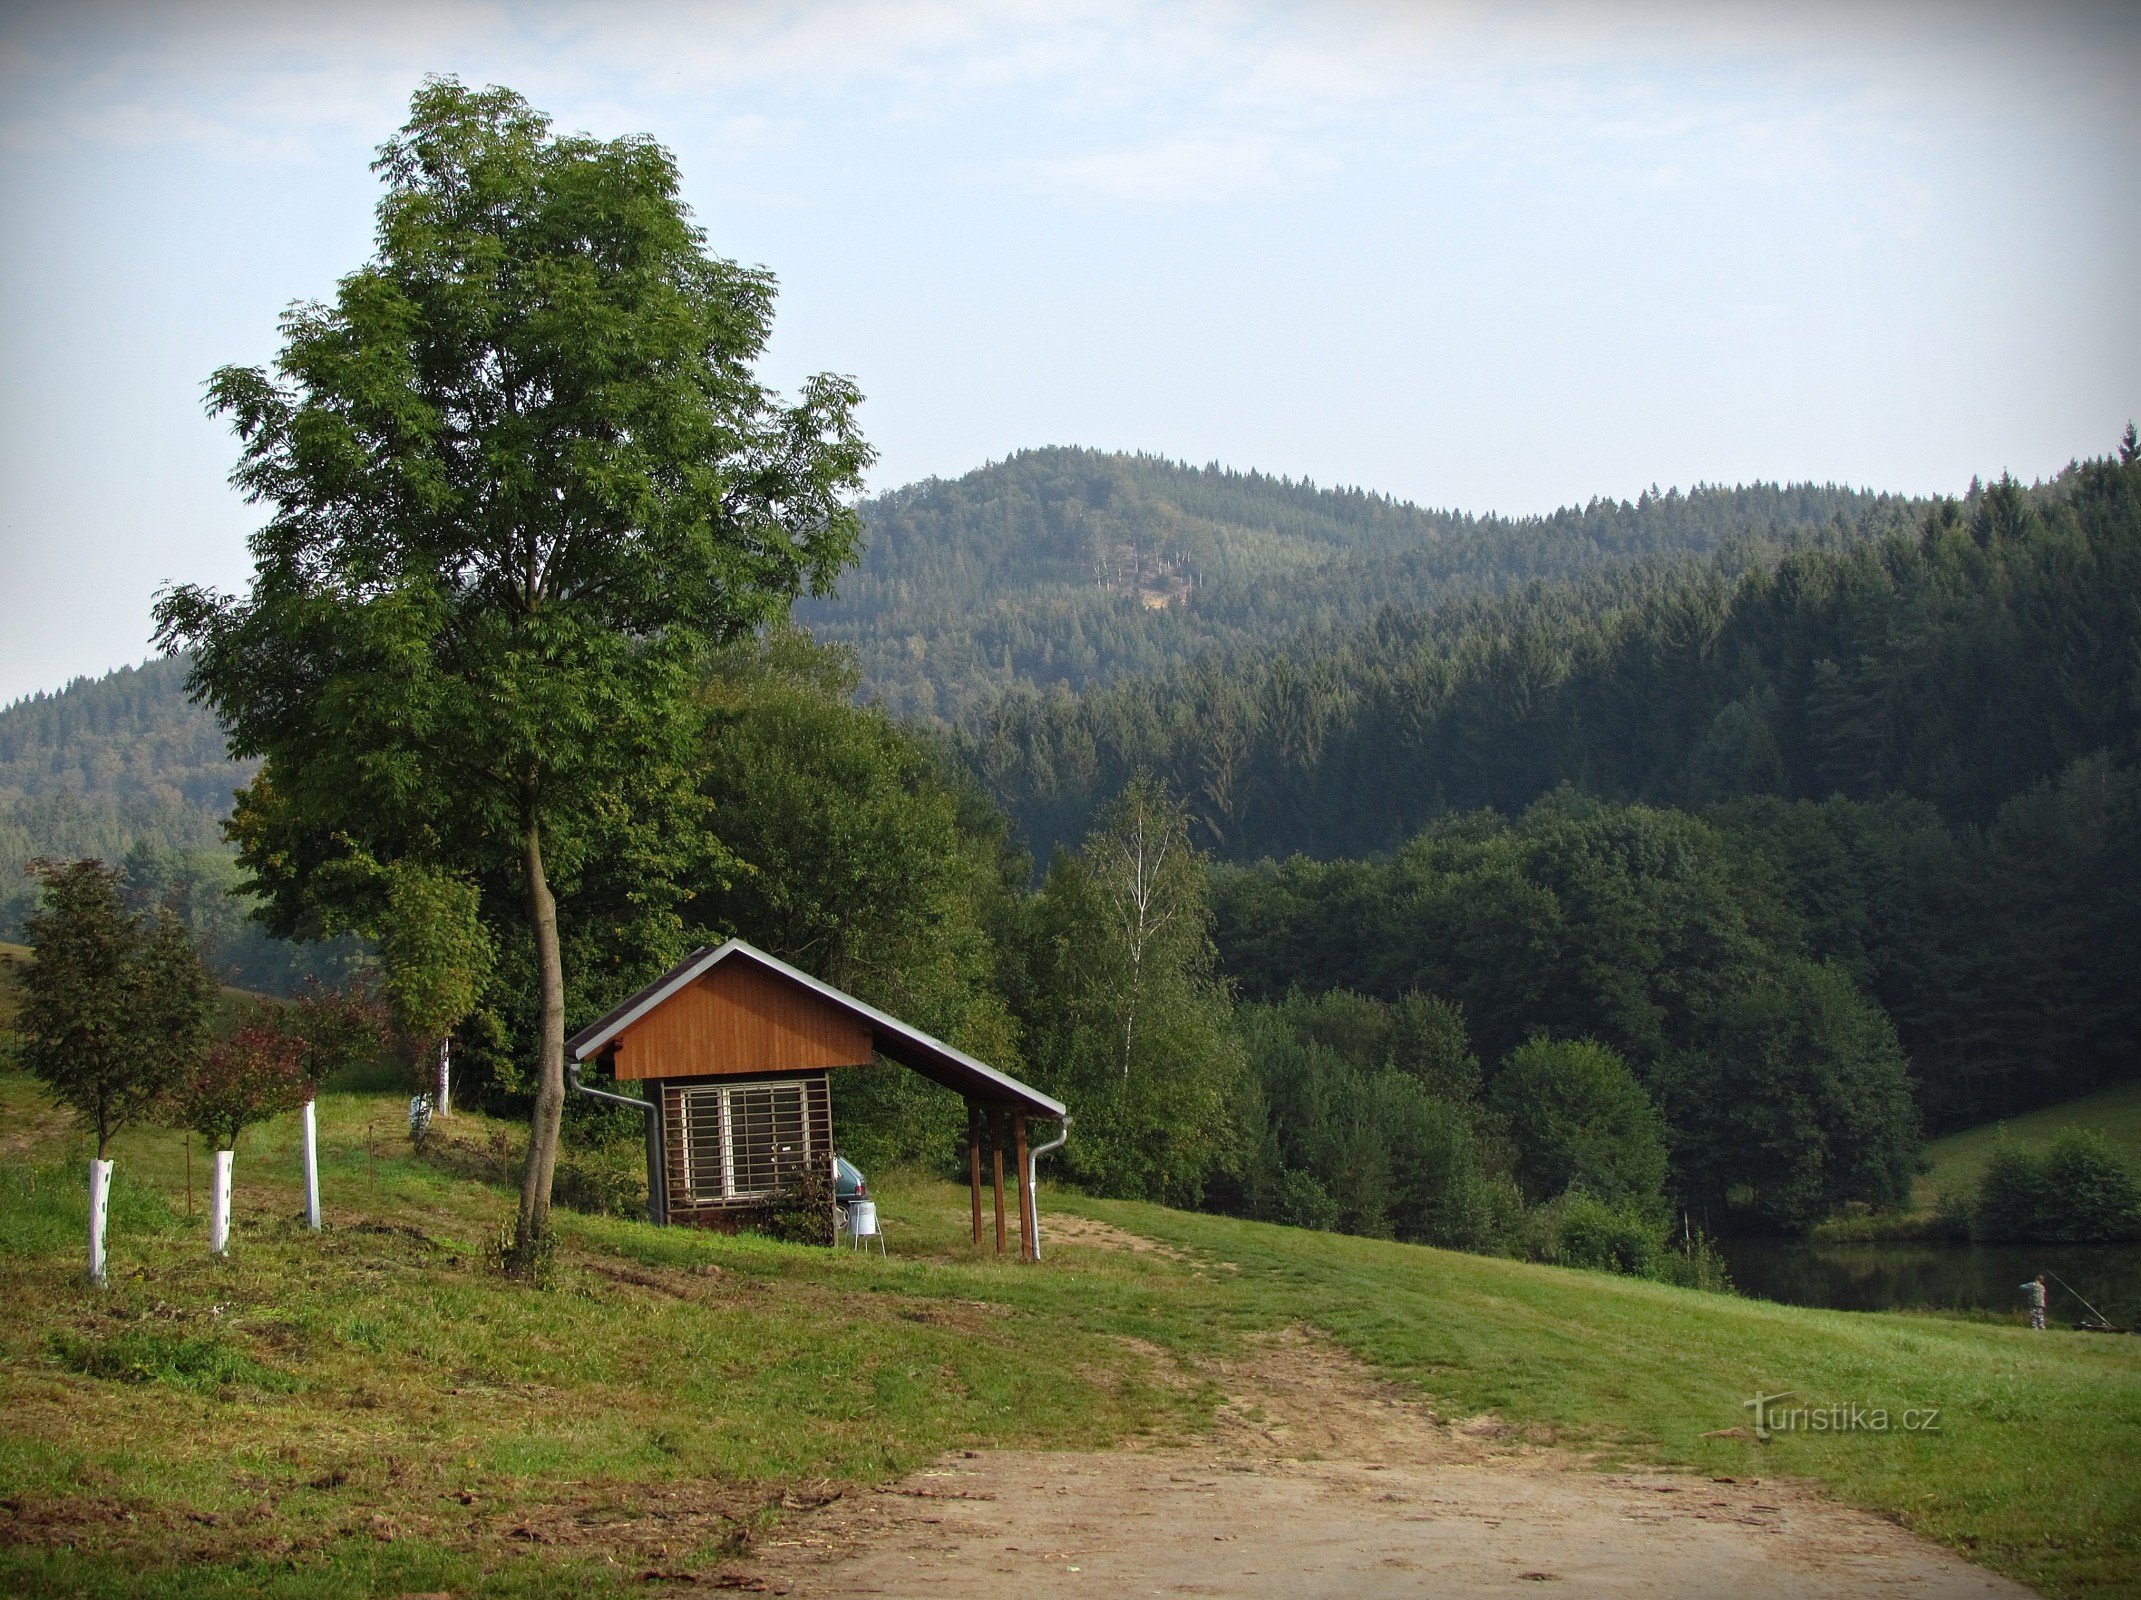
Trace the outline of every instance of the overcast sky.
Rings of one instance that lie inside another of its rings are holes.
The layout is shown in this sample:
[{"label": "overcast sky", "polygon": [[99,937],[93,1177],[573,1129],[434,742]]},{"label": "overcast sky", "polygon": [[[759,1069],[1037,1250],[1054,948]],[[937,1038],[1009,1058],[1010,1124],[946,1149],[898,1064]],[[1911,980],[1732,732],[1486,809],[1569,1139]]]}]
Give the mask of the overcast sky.
[{"label": "overcast sky", "polygon": [[882,488],[1057,442],[1142,450],[1369,487],[1437,506],[1516,512],[1693,481],[1820,479],[1909,491],[1960,491],[1974,473],[2037,477],[2108,448],[2141,405],[2141,224],[2141,6],[1698,5],[832,4],[20,4],[0,12],[0,701],[143,657],[151,592],[171,579],[241,584],[253,511],[225,487],[233,441],[200,410],[201,382],[218,364],[269,360],[282,307],[320,295],[369,253],[376,184],[367,164],[427,71],[512,85],[571,130],[650,133],[674,149],[714,250],[774,270],[783,285],[770,379],[835,369],[860,380]]}]

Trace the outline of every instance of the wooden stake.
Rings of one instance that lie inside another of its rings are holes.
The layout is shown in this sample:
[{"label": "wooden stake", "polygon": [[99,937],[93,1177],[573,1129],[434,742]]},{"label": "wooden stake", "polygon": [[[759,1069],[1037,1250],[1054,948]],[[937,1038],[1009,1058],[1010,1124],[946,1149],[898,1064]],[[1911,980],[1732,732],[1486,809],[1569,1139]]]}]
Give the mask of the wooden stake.
[{"label": "wooden stake", "polygon": [[969,1160],[972,1218],[972,1246],[977,1249],[981,1246],[983,1225],[982,1216],[981,1168],[982,1112],[978,1102],[969,1099]]},{"label": "wooden stake", "polygon": [[1003,1254],[1006,1246],[1006,1220],[1002,1113],[992,1109],[990,1114],[995,1236],[996,1253]]},{"label": "wooden stake", "polygon": [[1018,1194],[1020,1257],[1023,1262],[1035,1261],[1034,1236],[1035,1213],[1030,1196],[1027,1119],[1023,1111],[1012,1115],[1018,1176]]}]

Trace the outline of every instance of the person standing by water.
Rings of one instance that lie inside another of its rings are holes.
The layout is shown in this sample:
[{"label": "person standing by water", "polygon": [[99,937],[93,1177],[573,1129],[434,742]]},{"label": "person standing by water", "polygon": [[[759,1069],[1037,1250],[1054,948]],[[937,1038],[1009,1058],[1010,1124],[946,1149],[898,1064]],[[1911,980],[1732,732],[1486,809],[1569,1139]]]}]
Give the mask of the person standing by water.
[{"label": "person standing by water", "polygon": [[2020,1286],[2027,1299],[2030,1328],[2041,1331],[2047,1329],[2047,1289],[2044,1275],[2039,1275]]}]

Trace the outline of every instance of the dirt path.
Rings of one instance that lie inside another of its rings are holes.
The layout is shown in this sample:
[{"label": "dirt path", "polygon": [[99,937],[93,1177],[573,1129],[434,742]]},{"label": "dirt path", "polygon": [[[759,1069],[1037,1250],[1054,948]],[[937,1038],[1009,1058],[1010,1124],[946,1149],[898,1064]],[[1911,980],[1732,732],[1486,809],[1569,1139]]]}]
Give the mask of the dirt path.
[{"label": "dirt path", "polygon": [[1789,1597],[2013,1597],[2030,1593],[1890,1524],[1772,1481],[1594,1473],[1568,1451],[1526,1444],[1489,1419],[1441,1420],[1326,1342],[1299,1332],[1265,1344],[1252,1360],[1223,1374],[1231,1395],[1214,1438],[1194,1449],[1133,1449],[1103,1453],[992,1452],[964,1454],[877,1492],[839,1499],[772,1535],[733,1579],[799,1597],[927,1596],[942,1600],[1165,1595],[1321,1600],[1552,1594],[1750,1600]]}]

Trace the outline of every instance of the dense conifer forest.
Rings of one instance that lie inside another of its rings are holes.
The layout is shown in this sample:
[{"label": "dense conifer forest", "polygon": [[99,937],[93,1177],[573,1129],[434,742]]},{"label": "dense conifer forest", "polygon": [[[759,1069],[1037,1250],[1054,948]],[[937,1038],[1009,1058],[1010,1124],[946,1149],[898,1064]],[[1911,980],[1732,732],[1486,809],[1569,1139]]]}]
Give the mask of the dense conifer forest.
[{"label": "dense conifer forest", "polygon": [[1921,511],[1914,526],[1878,538],[1647,567],[1412,612],[1390,608],[1362,627],[1303,637],[1285,652],[1240,649],[1084,696],[1008,697],[962,748],[1038,851],[1072,840],[1131,775],[1149,773],[1187,799],[1201,843],[1244,866],[1219,878],[1221,964],[1252,998],[1342,988],[1394,1000],[1414,986],[1459,1000],[1495,1050],[1535,1027],[1596,1036],[1654,1064],[1724,1025],[1704,998],[1705,969],[1759,946],[1763,963],[1823,963],[1882,1008],[1908,1052],[1921,1113],[1935,1130],[2005,1115],[2131,1074],[2141,1027],[2131,973],[2141,969],[2141,750],[2141,469],[2129,450],[2030,489],[2005,479]]},{"label": "dense conifer forest", "polygon": [[1061,448],[1027,451],[954,480],[929,480],[877,498],[864,507],[866,553],[832,599],[803,604],[796,614],[820,638],[855,650],[868,691],[902,718],[957,722],[980,716],[1005,692],[1076,691],[1177,666],[1222,646],[1263,654],[1304,632],[1357,625],[1387,608],[1409,609],[1575,578],[1643,561],[1730,552],[1729,565],[1809,542],[1856,543],[1905,526],[1921,509],[1898,497],[1809,484],[1647,492],[1633,503],[1599,500],[1541,517],[1509,518],[1427,510],[1375,494],[1150,457]]},{"label": "dense conifer forest", "polygon": [[[1934,502],[1804,487],[1657,493],[1523,521],[1429,513],[1373,496],[1140,458],[1045,450],[870,503],[870,552],[833,601],[715,664],[703,704],[704,859],[657,903],[642,894],[631,849],[592,852],[558,883],[575,1015],[594,1014],[698,940],[738,931],[1078,1103],[1081,1133],[1060,1159],[1087,1186],[1297,1222],[1709,1282],[1715,1262],[1662,1244],[1668,1225],[1800,1230],[1842,1209],[1903,1204],[1922,1138],[2132,1077],[2141,1011],[2141,465],[2132,444],[2035,486],[2004,479]],[[352,954],[282,943],[251,923],[219,822],[246,776],[184,693],[182,662],[156,662],[0,712],[0,918],[19,926],[30,855],[98,854],[122,863],[137,902],[176,904],[225,972],[273,988]],[[521,1097],[534,971],[509,940],[456,1047],[474,1095]],[[842,1143],[866,1164],[951,1161],[959,1129],[928,1097],[892,1090],[848,1102]],[[273,893],[271,930],[303,934],[308,916],[256,806],[239,814],[245,861]],[[504,868],[471,887],[501,928],[519,890]],[[581,1147],[638,1135],[574,1108]]]}]

